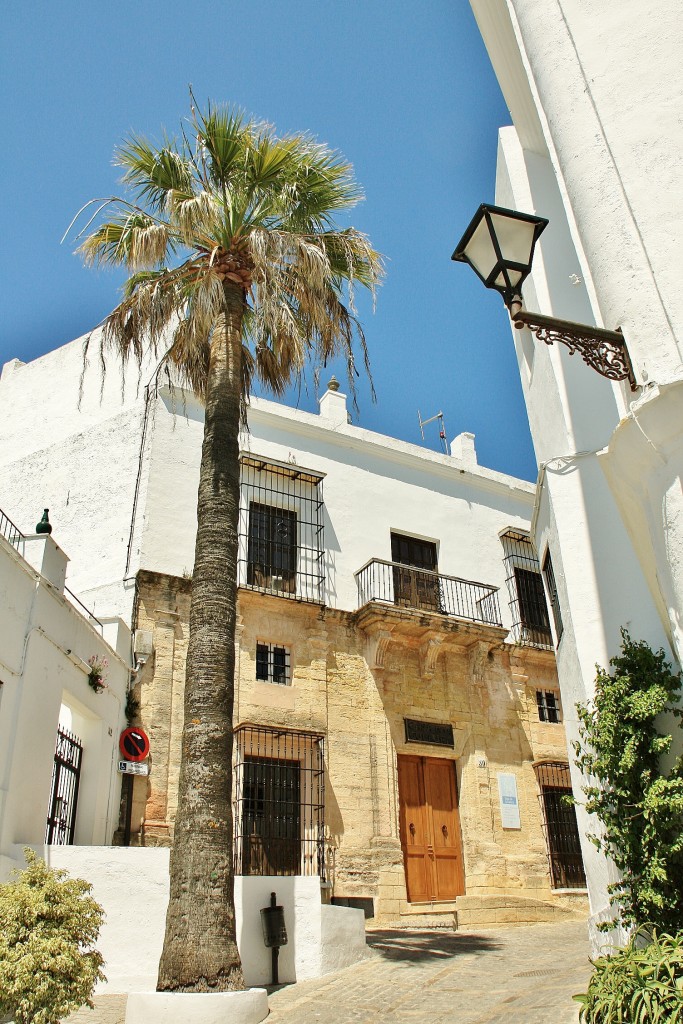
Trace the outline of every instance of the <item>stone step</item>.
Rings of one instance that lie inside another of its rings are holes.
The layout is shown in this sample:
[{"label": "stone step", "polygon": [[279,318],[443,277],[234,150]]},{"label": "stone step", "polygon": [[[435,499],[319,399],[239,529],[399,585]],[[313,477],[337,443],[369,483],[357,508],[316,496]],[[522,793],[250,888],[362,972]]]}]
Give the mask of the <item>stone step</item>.
[{"label": "stone step", "polygon": [[503,893],[459,896],[456,900],[419,904],[404,904],[398,917],[390,921],[383,921],[378,926],[368,921],[368,928],[379,927],[455,929],[462,928],[466,929],[503,924],[528,924],[567,920],[585,920],[589,914],[586,894],[582,891],[554,895],[547,899],[536,899]]}]

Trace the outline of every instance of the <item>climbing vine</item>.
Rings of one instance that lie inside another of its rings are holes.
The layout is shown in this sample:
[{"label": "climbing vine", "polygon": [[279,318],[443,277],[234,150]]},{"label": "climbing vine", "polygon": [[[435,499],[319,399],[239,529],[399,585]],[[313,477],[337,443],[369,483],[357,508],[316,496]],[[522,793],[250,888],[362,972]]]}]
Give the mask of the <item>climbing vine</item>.
[{"label": "climbing vine", "polygon": [[[627,926],[649,925],[673,933],[683,930],[683,757],[678,757],[666,770],[662,760],[670,753],[673,735],[660,732],[661,717],[666,711],[679,718],[683,713],[676,705],[681,691],[681,676],[672,672],[663,651],[655,652],[644,642],[633,641],[626,630],[622,630],[622,653],[610,660],[611,672],[598,667],[594,699],[589,704],[578,707],[580,740],[574,744],[578,767],[589,781],[584,790],[587,811],[596,815],[603,828],[588,838],[609,856],[621,873],[621,880],[608,888],[616,918]],[[616,922],[604,923],[605,930]]]}]

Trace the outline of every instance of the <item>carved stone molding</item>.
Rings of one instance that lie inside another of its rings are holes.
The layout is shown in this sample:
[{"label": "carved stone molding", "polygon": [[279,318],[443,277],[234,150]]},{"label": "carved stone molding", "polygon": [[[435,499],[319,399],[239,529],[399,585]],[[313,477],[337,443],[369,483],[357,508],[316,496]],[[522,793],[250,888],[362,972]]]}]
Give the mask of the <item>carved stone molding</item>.
[{"label": "carved stone molding", "polygon": [[474,644],[470,649],[470,673],[472,681],[477,685],[481,685],[485,682],[487,671],[488,661],[488,657],[491,647],[489,643],[481,641]]},{"label": "carved stone molding", "polygon": [[529,677],[526,664],[524,660],[518,656],[511,655],[510,660],[510,667],[512,679],[516,686],[524,687],[528,681]]},{"label": "carved stone molding", "polygon": [[386,661],[389,646],[393,639],[391,631],[385,630],[379,630],[371,635],[368,640],[368,663],[372,670],[381,670],[387,668]]},{"label": "carved stone molding", "polygon": [[420,656],[421,674],[423,678],[429,679],[433,677],[436,669],[437,658],[442,648],[443,640],[443,636],[433,636],[424,642],[420,649]]},{"label": "carved stone molding", "polygon": [[170,628],[174,628],[179,621],[180,617],[177,607],[173,608],[165,607],[155,607],[153,612],[155,625]]}]

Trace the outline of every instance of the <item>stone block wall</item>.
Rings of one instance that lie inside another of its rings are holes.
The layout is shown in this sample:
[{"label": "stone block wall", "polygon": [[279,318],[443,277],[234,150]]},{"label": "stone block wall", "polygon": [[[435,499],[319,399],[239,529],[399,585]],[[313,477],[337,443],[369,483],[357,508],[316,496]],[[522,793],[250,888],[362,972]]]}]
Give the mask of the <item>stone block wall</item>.
[{"label": "stone block wall", "polygon": [[[328,897],[373,898],[377,920],[394,920],[419,908],[408,904],[399,823],[397,756],[404,754],[453,760],[457,780],[466,894],[460,901],[464,923],[476,923],[478,911],[517,913],[517,919],[542,919],[562,900],[552,893],[534,762],[545,759],[568,761],[563,726],[538,722],[535,689],[557,689],[552,653],[517,648],[504,642],[505,630],[454,622],[438,615],[391,608],[349,613],[247,590],[239,590],[234,721],[281,730],[313,732],[325,738],[325,825],[329,864]],[[155,652],[139,674],[136,692],[141,704],[140,721],[151,739],[151,776],[134,780],[133,841],[146,846],[171,843],[176,807],[191,580],[142,571],[138,577],[137,628],[152,631]],[[256,642],[287,646],[291,656],[291,686],[256,680]],[[405,741],[404,718],[452,725],[453,748]],[[516,776],[521,828],[503,827],[496,775],[502,772]],[[506,897],[522,899],[523,908],[506,906]],[[482,907],[485,900],[497,900],[494,906]]]}]

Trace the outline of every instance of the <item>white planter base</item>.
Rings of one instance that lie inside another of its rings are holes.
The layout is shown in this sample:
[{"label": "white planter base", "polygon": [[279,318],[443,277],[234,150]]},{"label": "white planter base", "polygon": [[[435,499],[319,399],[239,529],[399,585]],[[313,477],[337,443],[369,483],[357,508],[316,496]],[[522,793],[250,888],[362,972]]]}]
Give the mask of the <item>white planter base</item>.
[{"label": "white planter base", "polygon": [[266,989],[255,988],[242,991],[217,993],[182,993],[148,992],[130,993],[127,1002],[125,1024],[260,1024],[269,1013]]}]

